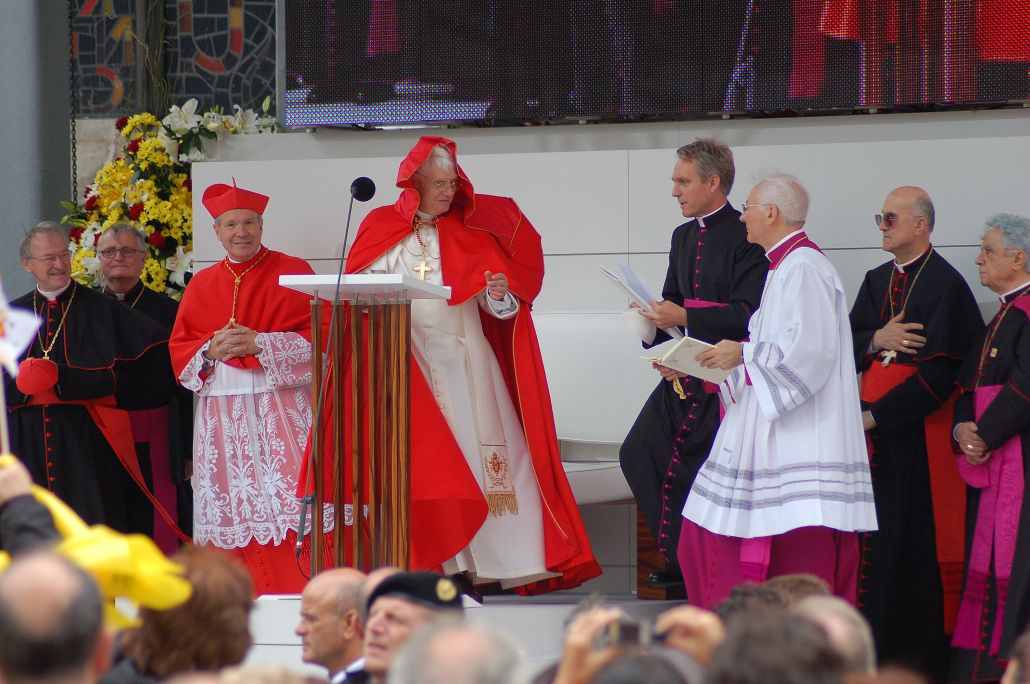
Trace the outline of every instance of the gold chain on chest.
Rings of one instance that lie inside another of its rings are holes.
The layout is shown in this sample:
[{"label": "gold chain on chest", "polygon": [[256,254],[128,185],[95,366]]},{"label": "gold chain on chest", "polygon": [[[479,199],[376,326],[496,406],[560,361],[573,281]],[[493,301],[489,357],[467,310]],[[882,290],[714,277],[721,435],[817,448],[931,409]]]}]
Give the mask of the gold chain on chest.
[{"label": "gold chain on chest", "polygon": [[230,314],[230,323],[236,323],[235,315],[237,306],[240,284],[244,276],[259,265],[270,252],[270,250],[265,250],[265,252],[252,264],[241,273],[237,274],[229,264],[228,257],[222,262],[226,269],[233,275],[234,279],[232,307]]},{"label": "gold chain on chest", "polygon": [[[68,303],[64,308],[59,324],[51,340],[49,345],[45,345],[39,329],[36,332],[38,341],[43,352],[43,358],[48,360],[51,352],[55,345],[64,326],[75,296],[75,284],[71,284],[72,290]],[[37,311],[37,302],[36,291],[33,291],[33,310],[35,314],[41,318],[42,308]]]}]

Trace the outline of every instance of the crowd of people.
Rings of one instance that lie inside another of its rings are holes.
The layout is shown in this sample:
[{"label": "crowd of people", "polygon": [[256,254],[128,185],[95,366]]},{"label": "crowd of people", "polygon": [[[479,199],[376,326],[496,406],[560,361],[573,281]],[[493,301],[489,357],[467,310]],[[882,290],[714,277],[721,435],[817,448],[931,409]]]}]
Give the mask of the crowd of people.
[{"label": "crowd of people", "polygon": [[[346,264],[349,273],[397,273],[452,288],[449,301],[415,301],[411,310],[412,529],[411,570],[332,568],[308,580],[302,558],[312,550],[299,496],[307,493],[311,434],[333,445],[331,409],[313,425],[311,304],[306,296],[278,286],[279,275],[313,273],[307,262],[262,245],[267,196],[234,185],[214,184],[202,196],[226,258],[195,274],[179,304],[142,286],[145,234],[129,226],[111,226],[96,244],[105,279],[104,293],[73,282],[67,236],[58,224],[44,221],[27,232],[19,255],[37,287],[11,303],[40,317],[40,330],[5,383],[12,450],[24,464],[0,468],[0,544],[20,555],[0,578],[0,677],[5,681],[66,681],[163,681],[187,671],[216,671],[240,663],[250,646],[247,622],[254,594],[301,593],[300,636],[304,660],[325,667],[331,682],[510,682],[528,672],[518,648],[504,632],[461,620],[462,594],[512,590],[527,594],[574,588],[600,573],[561,464],[545,375],[530,310],[544,278],[540,236],[513,200],[476,192],[450,139],[424,135],[399,165],[397,202],[372,211],[362,223]],[[997,294],[1001,305],[986,327],[967,283],[930,242],[937,216],[929,193],[911,185],[890,191],[875,222],[891,260],[867,273],[852,303],[834,266],[806,230],[809,194],[798,178],[777,172],[758,179],[739,212],[727,202],[736,176],[732,151],[720,141],[701,139],[677,149],[672,194],[687,221],[674,230],[662,300],[626,311],[626,324],[649,348],[682,333],[708,344],[693,361],[726,374],[718,384],[655,363],[660,379],[619,451],[623,472],[668,566],[649,579],[659,586],[683,582],[688,602],[642,627],[611,607],[584,608],[568,625],[562,658],[539,682],[685,682],[992,681],[1019,671],[1030,610],[1030,519],[1024,489],[1030,441],[1030,218],[995,213],[984,222],[977,259],[981,284]],[[100,599],[90,578],[44,549],[57,537],[52,521],[28,495],[31,481],[59,495],[88,523],[148,535],[179,563],[195,590],[188,603],[170,610],[143,610],[140,625],[111,639],[99,624]],[[345,512],[317,511],[312,525],[367,531],[347,492]]]}]

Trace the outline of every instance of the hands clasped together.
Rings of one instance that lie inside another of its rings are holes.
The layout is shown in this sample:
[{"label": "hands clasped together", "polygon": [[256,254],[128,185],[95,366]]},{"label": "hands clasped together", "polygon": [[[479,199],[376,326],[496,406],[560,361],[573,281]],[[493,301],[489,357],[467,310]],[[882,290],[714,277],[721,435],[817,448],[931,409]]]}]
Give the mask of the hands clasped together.
[{"label": "hands clasped together", "polygon": [[210,345],[204,354],[206,358],[213,360],[226,361],[248,355],[256,355],[262,350],[256,343],[257,332],[237,323],[230,321],[226,326],[215,332],[211,339]]}]

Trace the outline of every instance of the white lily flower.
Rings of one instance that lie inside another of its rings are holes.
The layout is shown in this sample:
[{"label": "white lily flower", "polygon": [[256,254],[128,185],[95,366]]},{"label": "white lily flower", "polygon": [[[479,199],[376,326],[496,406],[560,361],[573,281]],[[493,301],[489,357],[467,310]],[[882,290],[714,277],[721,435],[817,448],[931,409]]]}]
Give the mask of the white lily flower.
[{"label": "white lily flower", "polygon": [[157,132],[157,137],[170,159],[177,159],[179,144],[178,140],[169,136],[164,128],[162,128]]},{"label": "white lily flower", "polygon": [[179,162],[194,162],[207,161],[208,157],[205,156],[204,151],[193,149],[187,154],[179,154]]},{"label": "white lily flower", "polygon": [[93,223],[86,227],[83,232],[80,239],[80,247],[83,249],[90,250],[94,249],[97,241],[102,232],[102,229],[99,224]]},{"label": "white lily flower", "polygon": [[183,246],[179,245],[176,249],[176,253],[165,260],[165,268],[169,272],[168,281],[180,286],[185,287],[185,276],[192,265],[192,252],[185,252]]},{"label": "white lily flower", "polygon": [[166,125],[174,132],[179,135],[183,134],[198,127],[203,119],[195,113],[199,102],[195,98],[190,98],[181,108],[173,105],[170,110],[169,114],[162,120],[162,124]]},{"label": "white lily flower", "polygon": [[209,111],[204,114],[202,122],[203,127],[212,132],[219,132],[225,130],[223,119],[217,112]]},{"label": "white lily flower", "polygon": [[235,126],[239,132],[250,134],[259,132],[257,125],[258,114],[249,108],[244,110],[238,105],[234,105],[235,114],[233,118],[235,122]]}]

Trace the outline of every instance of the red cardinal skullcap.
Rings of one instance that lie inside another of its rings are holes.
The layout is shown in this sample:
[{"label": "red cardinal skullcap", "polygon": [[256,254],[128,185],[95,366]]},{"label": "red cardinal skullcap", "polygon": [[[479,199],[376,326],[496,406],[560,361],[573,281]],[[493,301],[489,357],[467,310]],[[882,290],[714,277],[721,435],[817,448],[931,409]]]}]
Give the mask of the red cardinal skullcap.
[{"label": "red cardinal skullcap", "polygon": [[225,212],[235,209],[249,209],[262,215],[269,200],[268,196],[237,187],[233,178],[233,185],[219,184],[210,185],[205,191],[201,201],[215,220]]}]

